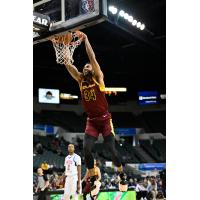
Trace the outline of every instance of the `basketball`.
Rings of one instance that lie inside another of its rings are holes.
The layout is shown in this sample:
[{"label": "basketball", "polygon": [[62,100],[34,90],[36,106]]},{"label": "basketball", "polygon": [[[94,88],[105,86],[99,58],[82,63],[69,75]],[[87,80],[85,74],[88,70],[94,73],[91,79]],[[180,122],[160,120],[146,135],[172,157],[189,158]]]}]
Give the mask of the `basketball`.
[{"label": "basketball", "polygon": [[72,33],[70,32],[64,35],[56,36],[52,38],[52,42],[59,44],[64,44],[65,45],[70,44],[70,43],[72,40]]}]

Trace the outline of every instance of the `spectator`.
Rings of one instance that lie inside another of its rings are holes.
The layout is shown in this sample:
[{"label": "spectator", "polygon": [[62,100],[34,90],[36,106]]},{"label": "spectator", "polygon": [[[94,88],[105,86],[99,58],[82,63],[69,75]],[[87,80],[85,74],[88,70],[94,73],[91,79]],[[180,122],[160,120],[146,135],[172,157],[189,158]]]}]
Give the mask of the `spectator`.
[{"label": "spectator", "polygon": [[44,175],[43,172],[42,168],[38,168],[37,173],[37,186],[35,192],[35,193],[39,193],[38,198],[38,200],[46,200],[46,193],[48,189],[49,183],[47,175]]},{"label": "spectator", "polygon": [[129,179],[129,183],[128,187],[131,188],[135,188],[137,186],[134,184],[134,180],[131,178]]},{"label": "spectator", "polygon": [[166,170],[164,170],[160,172],[160,177],[162,181],[162,190],[165,197],[166,197]]},{"label": "spectator", "polygon": [[138,200],[147,200],[147,196],[148,192],[147,194],[147,188],[145,188],[142,180],[143,179],[139,180],[136,186],[135,190],[137,193],[137,197],[136,195],[137,199]]},{"label": "spectator", "polygon": [[119,182],[119,178],[116,176],[114,179],[114,183],[117,189]]},{"label": "spectator", "polygon": [[55,190],[58,189],[58,184],[57,186],[59,178],[57,173],[55,172],[53,172],[53,174],[50,178],[50,188],[51,190]]},{"label": "spectator", "polygon": [[109,180],[108,179],[104,179],[105,187],[105,189],[109,189],[109,185],[108,187],[109,183]]},{"label": "spectator", "polygon": [[159,200],[164,200],[165,198],[162,192],[158,192],[156,199]]},{"label": "spectator", "polygon": [[108,174],[105,172],[103,175],[104,179],[108,179]]},{"label": "spectator", "polygon": [[135,188],[138,182],[137,178],[134,178],[134,182]]},{"label": "spectator", "polygon": [[43,148],[41,143],[40,142],[36,144],[36,152],[39,154],[43,154]]},{"label": "spectator", "polygon": [[116,188],[111,182],[110,180],[108,184],[108,189],[116,189]]},{"label": "spectator", "polygon": [[36,156],[37,155],[37,151],[36,147],[33,147],[33,156]]},{"label": "spectator", "polygon": [[162,180],[159,179],[157,182],[157,188],[158,192],[163,192]]},{"label": "spectator", "polygon": [[106,185],[105,184],[104,182],[101,182],[101,189],[103,189],[104,190]]},{"label": "spectator", "polygon": [[151,184],[148,189],[149,189],[149,192],[152,200],[156,200],[156,197],[158,193],[157,188],[157,182],[155,177],[153,175],[151,178]]}]

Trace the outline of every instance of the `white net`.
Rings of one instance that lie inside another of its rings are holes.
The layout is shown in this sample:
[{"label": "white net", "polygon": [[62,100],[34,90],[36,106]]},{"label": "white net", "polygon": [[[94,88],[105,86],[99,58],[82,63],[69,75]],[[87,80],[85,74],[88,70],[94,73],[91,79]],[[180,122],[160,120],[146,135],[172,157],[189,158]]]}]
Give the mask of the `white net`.
[{"label": "white net", "polygon": [[73,64],[74,60],[73,59],[73,55],[75,50],[81,43],[81,38],[78,37],[77,32],[73,32],[75,33],[69,33],[67,34],[71,34],[71,38],[72,38],[70,42],[66,44],[65,36],[56,37],[52,39],[51,40],[53,44],[55,50],[56,56],[56,62],[60,64],[69,64],[69,63]]}]

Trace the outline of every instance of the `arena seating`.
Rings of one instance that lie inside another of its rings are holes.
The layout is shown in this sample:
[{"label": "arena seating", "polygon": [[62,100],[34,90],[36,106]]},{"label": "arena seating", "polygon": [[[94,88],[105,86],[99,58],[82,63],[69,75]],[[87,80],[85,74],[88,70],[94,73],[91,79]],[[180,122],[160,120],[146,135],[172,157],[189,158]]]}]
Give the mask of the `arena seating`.
[{"label": "arena seating", "polygon": [[153,160],[153,158],[148,154],[147,156],[144,152],[143,154],[143,149],[141,147],[137,146],[134,147],[129,144],[126,144],[126,149],[127,147],[128,152],[132,152],[132,156],[133,155],[138,158],[139,162],[137,163],[148,163],[155,162],[155,160]]},{"label": "arena seating", "polygon": [[[156,148],[157,146],[156,150],[155,147],[154,149],[155,145],[151,144],[149,140],[140,140],[140,145],[152,158],[156,160],[156,162],[165,162],[165,158],[164,154],[162,157],[162,155],[158,149],[158,148],[162,148],[163,153],[165,151],[165,147],[161,147],[162,144],[159,144],[158,146],[159,140],[156,142]],[[163,141],[165,141],[164,139]]]},{"label": "arena seating", "polygon": [[49,124],[60,126],[72,132],[83,132],[83,131],[85,128],[85,116],[78,116],[75,112],[63,111],[43,111],[39,114],[34,114],[34,123],[38,122],[41,123],[51,123]]},{"label": "arena seating", "polygon": [[158,155],[159,153],[162,159],[162,162],[165,162],[166,160],[166,140],[160,139],[162,140],[154,140],[153,143],[153,147],[158,153]]},{"label": "arena seating", "polygon": [[[143,128],[148,132],[152,133],[159,132],[165,135],[166,135],[166,124],[165,126],[166,112],[164,111],[147,111],[137,116],[133,115],[133,113],[129,112],[112,112],[112,116],[113,122],[115,128],[120,127],[128,127]],[[39,114],[34,112],[34,123],[38,123],[49,124],[60,126],[67,130],[71,132],[83,132],[85,129],[86,120],[87,116],[85,114],[81,115],[77,115],[75,112],[67,111],[43,111]]]},{"label": "arena seating", "polygon": [[[166,147],[165,140],[164,139],[160,140],[153,140],[153,144],[148,140],[140,140],[140,146],[133,147],[132,145],[128,143],[120,145],[116,142],[116,147],[122,159],[123,163],[140,163],[161,162],[165,162],[166,158]],[[144,112],[136,117],[130,112],[112,112],[113,123],[115,128],[120,127],[143,127],[147,131],[154,132],[158,132],[165,133],[165,124],[163,124],[162,121],[165,123],[165,111],[150,111]],[[34,123],[42,123],[55,125],[60,126],[71,132],[83,132],[85,128],[86,116],[84,114],[80,116],[74,112],[62,111],[43,111],[39,114],[34,112]],[[63,144],[59,146],[59,153],[56,148],[52,143],[53,136],[49,136],[43,137],[34,135],[34,146],[39,143],[41,144],[44,149],[44,152],[40,154],[36,154],[34,157],[34,168],[38,167],[42,161],[46,160],[47,161],[56,168],[64,169],[63,168],[64,157],[67,155],[67,146],[69,142],[63,140]],[[107,160],[111,160],[111,154],[106,149],[104,144],[97,143],[93,152],[95,156],[102,160],[102,162]],[[76,151],[82,158],[84,164],[84,160],[83,149],[76,146]],[[144,126],[145,123],[148,126]]]},{"label": "arena seating", "polygon": [[140,123],[139,122],[134,115],[130,112],[112,112],[112,118],[114,126],[115,127],[140,127]]},{"label": "arena seating", "polygon": [[33,166],[35,169],[37,168],[45,161],[50,165],[54,165],[52,166],[56,169],[64,169],[64,165],[63,167],[64,161],[65,156],[64,158],[64,156],[60,156],[56,154],[51,151],[44,151],[44,153],[42,155],[38,154],[37,155],[33,157]]},{"label": "arena seating", "polygon": [[[85,128],[86,120],[87,116],[84,114],[80,116],[75,113],[76,112],[64,111],[43,111],[39,114],[34,112],[34,123],[43,123],[55,125],[60,126],[72,132],[83,132]],[[134,116],[131,112],[112,112],[112,116],[114,127],[142,127],[142,123],[139,117]]]},{"label": "arena seating", "polygon": [[[165,147],[166,149],[165,139],[161,140],[154,140],[152,145],[149,140],[140,140],[140,146],[135,146],[134,148],[131,144],[126,143],[121,146],[117,141],[116,144],[116,148],[121,158],[123,163],[144,163],[161,162],[165,162],[166,158]],[[44,150],[41,154],[37,153],[34,157],[34,168],[37,168],[42,162],[47,161],[51,165],[58,169],[63,169],[64,158],[67,154],[67,148],[68,142],[64,140],[60,143],[59,147],[60,151],[56,150],[53,142],[51,141],[57,140],[51,136],[40,136],[34,135],[34,148],[39,143],[41,144]],[[111,153],[107,149],[103,143],[96,143],[95,148],[93,150],[94,156],[104,162],[107,160],[111,160]],[[84,156],[82,148],[79,148],[79,146],[75,146],[77,152],[82,158],[84,164]]]},{"label": "arena seating", "polygon": [[166,135],[166,111],[147,111],[149,112],[144,112],[143,111],[142,116],[148,127],[148,130],[145,131],[150,132],[159,132],[165,135]]}]

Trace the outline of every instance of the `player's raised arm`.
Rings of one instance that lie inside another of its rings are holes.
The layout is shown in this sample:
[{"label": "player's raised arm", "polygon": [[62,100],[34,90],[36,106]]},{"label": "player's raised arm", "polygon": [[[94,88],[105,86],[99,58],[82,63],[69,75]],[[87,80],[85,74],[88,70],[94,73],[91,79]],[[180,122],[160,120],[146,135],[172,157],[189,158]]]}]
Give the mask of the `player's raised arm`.
[{"label": "player's raised arm", "polygon": [[98,79],[103,79],[103,72],[102,72],[100,67],[96,59],[96,57],[91,45],[89,41],[87,36],[84,33],[84,38],[86,50],[88,56],[91,64],[95,73],[95,75],[96,75]]},{"label": "player's raised arm", "polygon": [[65,63],[65,66],[68,71],[73,78],[77,81],[80,82],[81,78],[81,74],[78,70],[73,64],[69,63]]}]

